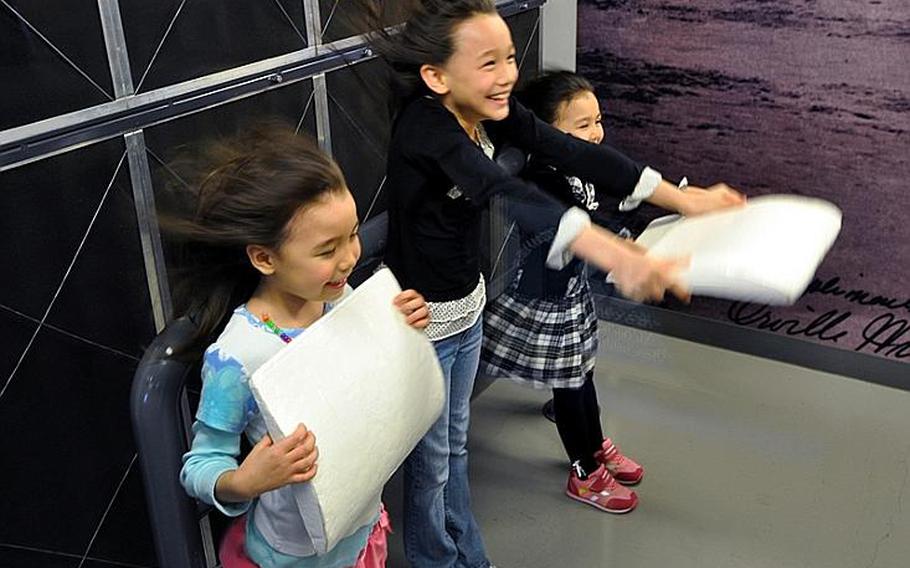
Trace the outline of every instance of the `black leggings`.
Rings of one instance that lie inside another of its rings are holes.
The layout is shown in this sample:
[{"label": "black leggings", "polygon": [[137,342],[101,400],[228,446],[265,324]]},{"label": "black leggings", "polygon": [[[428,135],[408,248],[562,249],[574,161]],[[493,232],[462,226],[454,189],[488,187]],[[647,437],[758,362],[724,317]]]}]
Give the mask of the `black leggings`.
[{"label": "black leggings", "polygon": [[593,454],[601,448],[603,434],[600,419],[600,412],[593,377],[593,371],[587,373],[583,385],[577,388],[553,388],[553,407],[558,431],[571,464],[578,461],[585,473],[592,473],[598,466]]}]

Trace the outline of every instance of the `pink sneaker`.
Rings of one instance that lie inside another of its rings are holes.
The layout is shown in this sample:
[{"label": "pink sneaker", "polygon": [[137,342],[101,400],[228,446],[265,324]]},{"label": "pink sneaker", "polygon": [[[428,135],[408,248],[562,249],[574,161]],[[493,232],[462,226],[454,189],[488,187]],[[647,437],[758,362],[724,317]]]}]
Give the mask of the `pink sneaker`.
[{"label": "pink sneaker", "polygon": [[570,474],[567,483],[566,495],[573,499],[587,504],[606,512],[619,514],[629,512],[637,506],[638,498],[635,492],[619,484],[602,464],[598,469],[588,476],[586,480],[581,480],[574,467]]},{"label": "pink sneaker", "polygon": [[603,442],[600,450],[595,453],[595,459],[601,464],[605,466],[618,482],[627,485],[634,485],[641,481],[644,471],[641,465],[621,453],[618,447],[614,444],[610,438],[606,438]]}]

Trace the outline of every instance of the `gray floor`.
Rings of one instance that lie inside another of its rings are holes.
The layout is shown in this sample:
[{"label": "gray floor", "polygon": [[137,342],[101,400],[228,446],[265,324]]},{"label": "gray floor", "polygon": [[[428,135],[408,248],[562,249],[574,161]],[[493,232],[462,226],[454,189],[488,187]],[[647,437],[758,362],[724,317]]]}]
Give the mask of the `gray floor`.
[{"label": "gray floor", "polygon": [[[638,509],[623,517],[606,514],[567,499],[562,493],[567,471],[555,428],[538,413],[547,394],[500,381],[474,401],[470,444],[473,502],[491,557],[500,568],[566,566],[687,567],[910,567],[910,499],[904,499],[910,466],[910,393],[608,324],[601,323],[602,348],[596,376],[606,432],[646,467],[646,477],[637,489],[641,501]],[[395,523],[400,517],[400,481],[395,479],[386,496]],[[405,566],[398,533],[392,539],[389,567]]]}]

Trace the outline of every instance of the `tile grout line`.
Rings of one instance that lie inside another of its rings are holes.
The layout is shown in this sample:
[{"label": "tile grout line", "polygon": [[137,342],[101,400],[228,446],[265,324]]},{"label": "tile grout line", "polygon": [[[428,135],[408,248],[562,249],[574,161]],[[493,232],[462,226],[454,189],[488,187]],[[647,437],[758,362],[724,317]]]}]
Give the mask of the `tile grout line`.
[{"label": "tile grout line", "polygon": [[134,453],[132,458],[114,492],[114,494],[108,504],[89,542],[77,568],[82,568],[95,541],[108,515],[122,488],[138,457],[138,453]]},{"label": "tile grout line", "polygon": [[68,64],[97,89],[106,96],[109,100],[113,101],[114,97],[110,94],[69,58],[64,53],[36,28],[23,16],[18,12],[5,0],[0,1],[5,6],[35,34],[44,42],[58,55]]},{"label": "tile grout line", "polygon": [[120,159],[108,185],[99,203],[76,251],[42,318],[20,357],[0,392],[0,399],[1,401],[8,387],[15,376],[25,357],[29,351],[61,292],[64,285],[76,262],[108,196],[126,157],[125,150]]},{"label": "tile grout line", "polygon": [[147,76],[158,56],[163,45],[171,31],[187,0],[182,0],[169,24],[145,70],[136,86],[135,91],[137,93],[139,92]]}]

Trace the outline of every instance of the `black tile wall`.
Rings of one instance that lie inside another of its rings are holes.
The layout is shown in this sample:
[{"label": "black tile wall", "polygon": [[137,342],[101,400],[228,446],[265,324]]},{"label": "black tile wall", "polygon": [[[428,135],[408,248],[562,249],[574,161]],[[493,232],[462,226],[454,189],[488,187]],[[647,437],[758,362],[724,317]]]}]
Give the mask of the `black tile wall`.
[{"label": "black tile wall", "polygon": [[523,78],[531,78],[539,68],[540,54],[540,48],[539,23],[540,17],[538,9],[514,15],[506,20],[512,32],[513,40],[516,49],[519,65],[519,84]]},{"label": "black tile wall", "polygon": [[373,200],[384,176],[390,129],[388,106],[388,81],[386,64],[380,60],[376,59],[330,73],[326,77],[329,100],[329,112],[334,156],[342,168],[355,199],[361,220],[376,214],[386,209],[382,193],[374,204]]},{"label": "black tile wall", "polygon": [[125,163],[120,169],[77,259],[46,320],[48,324],[139,359],[155,332],[130,180],[129,169]]},{"label": "black tile wall", "polygon": [[42,317],[73,258],[99,204],[116,171],[124,152],[122,140],[111,140],[23,166],[0,174],[0,209],[5,213],[0,224],[0,254],[5,260],[0,267],[0,303],[38,319]]},{"label": "black tile wall", "polygon": [[[358,14],[355,3],[343,0],[319,0],[321,25],[321,35],[323,44],[366,32],[369,26],[367,21]],[[405,20],[407,3],[385,2],[384,11],[385,9],[384,19],[387,25],[399,24]]]},{"label": "black tile wall", "polygon": [[92,546],[88,551],[88,557],[104,561],[152,566],[157,565],[154,548],[154,544],[150,538],[137,538],[137,535],[150,535],[151,531],[140,469],[137,461],[130,470],[100,529]]},{"label": "black tile wall", "polygon": [[307,46],[303,2],[286,0],[264,0],[253,2],[242,0],[167,0],[156,2],[136,0],[122,0],[120,6],[134,84],[141,92],[301,49]]},{"label": "black tile wall", "polygon": [[[0,451],[14,466],[0,469],[0,567],[151,567],[156,565],[145,497],[129,420],[128,394],[139,355],[154,333],[124,142],[116,138],[0,173],[0,254],[5,259],[0,272],[0,421]],[[121,0],[120,5],[134,80],[144,91],[299,49],[306,46],[303,3],[289,0],[239,1],[171,0],[155,3]],[[7,0],[0,4],[0,130],[104,102],[112,92],[96,2],[71,6],[57,0],[40,3]],[[363,218],[386,209],[381,191],[389,129],[385,68],[376,60],[327,74],[333,153],[344,170]],[[264,118],[281,120],[315,136],[316,126],[312,82],[304,81],[144,129],[156,192],[173,175],[165,165],[186,146],[229,134]],[[325,42],[355,34],[344,1],[320,0]],[[523,71],[537,64],[536,15],[509,18],[520,54],[527,53]],[[80,75],[13,14],[11,5],[72,59],[92,81]],[[45,326],[37,327],[47,311]]]},{"label": "black tile wall", "polygon": [[161,164],[166,164],[186,150],[208,141],[233,135],[243,128],[264,120],[281,122],[295,127],[315,137],[316,128],[314,104],[312,98],[312,81],[304,80],[246,98],[145,129],[146,145],[152,154],[150,164],[155,175],[167,170]]},{"label": "black tile wall", "polygon": [[76,555],[65,555],[49,551],[43,551],[0,544],[0,564],[5,568],[75,568],[79,565],[80,557]]},{"label": "black tile wall", "polygon": [[[0,131],[111,100],[113,94],[97,4],[93,2],[68,2],[64,0],[50,0],[39,2],[30,2],[23,0],[7,0],[0,8],[0,82],[3,86],[0,93]],[[43,40],[42,35],[83,72],[85,77]],[[61,19],[58,15],[65,11],[66,17]]]},{"label": "black tile wall", "polygon": [[37,321],[21,314],[2,307],[0,307],[0,337],[5,338],[0,344],[0,391],[6,385],[8,380],[38,325]]},{"label": "black tile wall", "polygon": [[[84,553],[135,453],[129,422],[128,398],[132,375],[138,362],[46,328],[41,329],[0,401],[0,454],[12,458],[15,467],[4,467],[3,487],[16,489],[0,491],[0,506],[5,518],[16,521],[0,523],[0,543],[80,555]],[[146,534],[135,534],[134,541],[151,538]],[[1,555],[0,565],[6,565]]]},{"label": "black tile wall", "polygon": [[87,559],[76,567],[78,568],[150,568],[157,565],[130,564],[118,562],[111,562],[94,559]]}]

